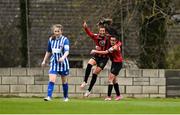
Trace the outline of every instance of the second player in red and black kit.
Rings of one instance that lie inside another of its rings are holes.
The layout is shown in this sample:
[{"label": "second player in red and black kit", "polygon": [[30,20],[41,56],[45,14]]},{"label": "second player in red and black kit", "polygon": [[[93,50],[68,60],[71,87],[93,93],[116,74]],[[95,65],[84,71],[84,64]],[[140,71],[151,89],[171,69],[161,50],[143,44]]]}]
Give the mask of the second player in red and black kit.
[{"label": "second player in red and black kit", "polygon": [[117,101],[121,99],[122,97],[120,96],[119,85],[117,81],[117,76],[119,73],[122,67],[122,63],[123,59],[121,54],[121,50],[120,45],[121,47],[121,43],[122,42],[118,41],[117,37],[113,36],[111,36],[110,40],[111,46],[108,50],[104,51],[93,50],[92,49],[91,54],[97,53],[95,54],[109,54],[110,59],[112,62],[110,73],[108,77],[108,83],[109,81],[108,90],[108,94],[107,98],[104,99],[109,101],[110,99],[111,101],[111,94],[113,86],[114,84],[114,88],[116,93],[115,101],[116,99]]}]

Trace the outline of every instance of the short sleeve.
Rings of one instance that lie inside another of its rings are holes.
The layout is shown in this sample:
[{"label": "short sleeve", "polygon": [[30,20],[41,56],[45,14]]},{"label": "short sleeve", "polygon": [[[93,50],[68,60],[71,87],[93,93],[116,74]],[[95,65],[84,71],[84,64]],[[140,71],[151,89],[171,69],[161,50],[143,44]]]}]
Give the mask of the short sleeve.
[{"label": "short sleeve", "polygon": [[49,39],[48,43],[47,52],[52,52],[51,45],[51,41]]},{"label": "short sleeve", "polygon": [[65,53],[67,51],[69,51],[69,40],[67,39],[65,39],[64,44],[64,49]]}]

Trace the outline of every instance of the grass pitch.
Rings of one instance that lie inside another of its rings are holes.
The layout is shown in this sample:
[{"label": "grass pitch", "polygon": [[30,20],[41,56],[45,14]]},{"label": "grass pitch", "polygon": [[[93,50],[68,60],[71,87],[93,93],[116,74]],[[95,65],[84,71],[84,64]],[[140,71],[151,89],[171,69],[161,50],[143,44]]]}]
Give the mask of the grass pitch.
[{"label": "grass pitch", "polygon": [[125,113],[132,114],[173,114],[177,113],[180,114],[180,99],[167,99],[161,98],[157,99],[157,98],[152,99],[146,98],[148,99],[138,99],[126,98],[120,101],[104,101],[104,99],[100,98],[95,98],[77,99],[73,98],[68,102],[63,102],[63,100],[58,98],[51,100],[53,101],[46,102],[41,98],[0,98],[0,114],[127,114]]}]

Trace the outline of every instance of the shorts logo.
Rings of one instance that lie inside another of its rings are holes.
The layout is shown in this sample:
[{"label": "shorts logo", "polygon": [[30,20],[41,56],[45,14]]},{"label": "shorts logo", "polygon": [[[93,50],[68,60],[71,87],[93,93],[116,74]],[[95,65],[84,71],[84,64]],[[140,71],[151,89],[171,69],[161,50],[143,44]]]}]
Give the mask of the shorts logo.
[{"label": "shorts logo", "polygon": [[106,41],[102,40],[100,41],[99,42],[100,47],[101,46],[105,46],[105,42]]}]

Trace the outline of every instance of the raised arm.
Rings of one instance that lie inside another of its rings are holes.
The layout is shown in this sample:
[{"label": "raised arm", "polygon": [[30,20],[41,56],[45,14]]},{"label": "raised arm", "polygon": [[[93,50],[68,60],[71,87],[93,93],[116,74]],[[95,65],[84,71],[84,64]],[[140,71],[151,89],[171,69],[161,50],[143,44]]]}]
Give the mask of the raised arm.
[{"label": "raised arm", "polygon": [[83,22],[83,27],[85,31],[89,37],[94,38],[94,33],[91,32],[87,25],[86,21]]}]

